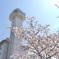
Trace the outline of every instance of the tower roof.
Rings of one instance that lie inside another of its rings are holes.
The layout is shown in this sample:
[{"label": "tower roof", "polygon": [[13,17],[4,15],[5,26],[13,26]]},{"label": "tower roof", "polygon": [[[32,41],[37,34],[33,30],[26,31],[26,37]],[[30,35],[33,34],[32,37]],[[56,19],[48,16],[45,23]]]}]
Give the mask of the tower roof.
[{"label": "tower roof", "polygon": [[18,8],[17,8],[13,10],[9,16],[9,20],[12,21],[13,21],[16,16],[22,19],[23,22],[25,19],[25,13]]},{"label": "tower roof", "polygon": [[0,43],[0,47],[3,43],[4,44],[5,41],[8,45],[9,38],[5,38],[7,39],[1,41]]}]

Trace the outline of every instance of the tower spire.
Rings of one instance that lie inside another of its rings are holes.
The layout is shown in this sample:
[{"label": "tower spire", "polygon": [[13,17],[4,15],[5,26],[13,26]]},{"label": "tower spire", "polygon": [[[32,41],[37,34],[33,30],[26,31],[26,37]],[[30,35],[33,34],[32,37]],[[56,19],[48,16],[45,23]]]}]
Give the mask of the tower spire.
[{"label": "tower spire", "polygon": [[20,18],[21,18],[22,21],[26,20],[25,19],[25,13],[18,8],[17,8],[15,9],[11,12],[11,13],[9,17],[9,20],[12,21],[14,20],[16,16]]},{"label": "tower spire", "polygon": [[[25,21],[26,17],[25,18],[25,13],[18,8],[14,9],[11,13],[9,17],[9,19],[11,22],[11,27],[19,27],[19,28],[23,25],[23,21]],[[19,38],[17,36],[16,38],[14,34],[11,30],[10,35],[10,39],[9,43],[10,41],[9,45],[8,54],[8,59],[10,59],[10,57],[13,53],[14,55],[16,51],[20,52],[21,55],[22,49],[23,48],[17,46],[22,44],[19,42],[21,42]]]}]

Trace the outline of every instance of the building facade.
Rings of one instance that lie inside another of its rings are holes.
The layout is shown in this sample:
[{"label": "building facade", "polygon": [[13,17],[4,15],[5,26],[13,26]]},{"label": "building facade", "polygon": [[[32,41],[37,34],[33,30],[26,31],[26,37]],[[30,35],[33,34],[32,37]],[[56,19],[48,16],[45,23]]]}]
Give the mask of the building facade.
[{"label": "building facade", "polygon": [[[20,40],[17,36],[16,38],[14,34],[10,29],[10,38],[7,38],[1,42],[0,43],[0,59],[11,59],[11,57],[14,53],[15,55],[15,52],[19,52],[21,54],[23,51],[21,46],[17,46],[20,45],[21,45]],[[11,22],[11,27],[19,27],[20,28],[23,24],[24,20],[26,19],[25,14],[25,13],[18,8],[16,9],[14,9],[11,13],[9,17],[9,19]],[[13,58],[12,57],[12,59],[13,59]]]}]

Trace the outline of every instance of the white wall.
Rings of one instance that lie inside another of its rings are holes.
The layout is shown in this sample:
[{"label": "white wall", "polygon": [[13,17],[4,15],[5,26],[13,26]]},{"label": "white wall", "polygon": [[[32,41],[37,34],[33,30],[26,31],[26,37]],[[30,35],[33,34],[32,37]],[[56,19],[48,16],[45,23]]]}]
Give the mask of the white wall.
[{"label": "white wall", "polygon": [[1,44],[0,54],[1,53],[0,55],[0,59],[7,59],[7,55],[8,49],[8,43],[7,42],[3,42],[5,43]]}]

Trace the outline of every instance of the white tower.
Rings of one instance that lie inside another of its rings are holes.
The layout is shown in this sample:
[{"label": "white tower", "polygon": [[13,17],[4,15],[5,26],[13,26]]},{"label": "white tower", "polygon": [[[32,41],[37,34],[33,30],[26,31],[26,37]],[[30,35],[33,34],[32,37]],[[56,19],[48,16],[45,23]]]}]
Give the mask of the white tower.
[{"label": "white tower", "polygon": [[[25,13],[19,9],[17,8],[18,9],[14,9],[11,14],[10,13],[9,19],[12,23],[11,26],[17,27],[21,27],[23,23],[23,22],[25,19]],[[10,41],[9,45],[8,54],[8,59],[10,59],[10,56],[14,54],[18,51],[20,54],[22,52],[22,48],[17,45],[21,45],[20,40],[19,38],[15,37],[14,33],[11,31],[10,36],[10,38],[9,43]]]}]

